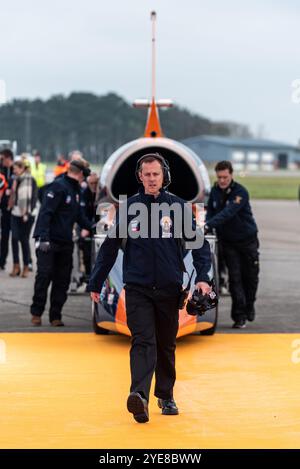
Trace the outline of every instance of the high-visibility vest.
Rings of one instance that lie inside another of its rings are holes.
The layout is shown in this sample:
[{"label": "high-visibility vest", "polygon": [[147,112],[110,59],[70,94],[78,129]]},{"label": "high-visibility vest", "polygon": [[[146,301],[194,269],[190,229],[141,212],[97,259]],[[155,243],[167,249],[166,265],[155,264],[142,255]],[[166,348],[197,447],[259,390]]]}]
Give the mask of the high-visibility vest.
[{"label": "high-visibility vest", "polygon": [[63,165],[56,165],[54,169],[54,176],[56,177],[68,171],[69,167],[69,162],[66,161]]},{"label": "high-visibility vest", "polygon": [[36,163],[32,163],[31,168],[31,174],[32,176],[35,180],[38,188],[43,187],[46,183],[46,165],[42,163],[39,163],[37,166]]}]

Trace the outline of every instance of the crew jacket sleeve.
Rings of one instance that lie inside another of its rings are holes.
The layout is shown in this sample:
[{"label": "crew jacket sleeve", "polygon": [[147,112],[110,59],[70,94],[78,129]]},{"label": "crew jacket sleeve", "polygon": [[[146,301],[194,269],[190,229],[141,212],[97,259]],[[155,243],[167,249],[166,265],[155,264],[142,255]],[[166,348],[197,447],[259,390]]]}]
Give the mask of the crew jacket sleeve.
[{"label": "crew jacket sleeve", "polygon": [[226,223],[236,215],[237,215],[240,210],[246,205],[249,200],[249,196],[247,191],[240,189],[239,191],[235,192],[229,200],[227,204],[224,209],[211,218],[207,217],[206,225],[211,228],[215,228]]},{"label": "crew jacket sleeve", "polygon": [[211,190],[208,200],[206,214],[206,220],[208,220],[212,218],[213,216],[213,203],[212,192]]},{"label": "crew jacket sleeve", "polygon": [[192,249],[193,264],[195,268],[196,272],[195,283],[201,282],[205,282],[207,283],[211,282],[212,278],[211,274],[212,270],[211,259],[210,245],[206,239],[205,239],[202,247],[198,249]]},{"label": "crew jacket sleeve", "polygon": [[96,261],[90,276],[89,282],[86,289],[89,292],[100,292],[103,284],[106,279],[116,260],[118,253],[122,240],[119,236],[119,219],[117,213],[116,219],[116,223],[109,232],[102,245],[101,246],[97,255]]},{"label": "crew jacket sleeve", "polygon": [[96,225],[94,224],[89,220],[85,214],[84,210],[82,206],[79,207],[79,208],[77,220],[76,220],[80,227],[81,228],[83,228],[91,232],[94,227]]},{"label": "crew jacket sleeve", "polygon": [[[203,231],[197,226],[195,218],[191,213],[191,209],[187,207],[185,203],[185,212],[189,211],[189,217],[192,218],[192,228],[194,233],[197,233],[192,237],[186,237],[186,230],[183,230],[183,237],[186,242],[191,241],[195,241],[197,236],[199,241],[196,244],[200,243],[200,247],[196,247],[192,250],[193,264],[196,271],[195,283],[202,282],[210,282],[212,279],[211,274],[212,270],[210,246],[208,242],[204,237]],[[187,220],[186,216],[183,220]]]},{"label": "crew jacket sleeve", "polygon": [[39,214],[35,230],[33,237],[46,241],[50,241],[50,228],[52,219],[60,204],[63,199],[64,191],[55,185],[51,185],[47,190],[43,199],[42,205]]}]

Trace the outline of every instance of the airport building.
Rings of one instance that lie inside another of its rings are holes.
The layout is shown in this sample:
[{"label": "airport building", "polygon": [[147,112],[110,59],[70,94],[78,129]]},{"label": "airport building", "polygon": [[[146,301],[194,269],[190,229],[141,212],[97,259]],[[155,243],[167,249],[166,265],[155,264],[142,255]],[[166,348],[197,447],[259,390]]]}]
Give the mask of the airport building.
[{"label": "airport building", "polygon": [[183,143],[189,147],[199,155],[203,161],[210,165],[214,165],[217,161],[224,160],[231,160],[235,170],[259,171],[271,171],[277,169],[293,169],[300,168],[300,148],[292,145],[269,140],[236,138],[208,135],[202,135],[183,140]]}]

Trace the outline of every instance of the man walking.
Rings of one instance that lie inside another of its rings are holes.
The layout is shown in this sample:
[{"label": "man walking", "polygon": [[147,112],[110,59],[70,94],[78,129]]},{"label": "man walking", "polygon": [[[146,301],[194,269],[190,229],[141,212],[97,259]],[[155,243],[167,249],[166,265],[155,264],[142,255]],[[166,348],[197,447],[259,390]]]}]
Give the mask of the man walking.
[{"label": "man walking", "polygon": [[45,193],[33,236],[36,240],[37,254],[37,271],[34,288],[34,293],[31,308],[31,323],[36,326],[41,326],[41,319],[46,303],[48,286],[52,281],[49,316],[50,324],[55,327],[64,326],[61,311],[66,300],[72,268],[72,257],[73,249],[72,232],[75,221],[83,228],[81,236],[87,236],[92,228],[92,224],[85,216],[80,205],[80,184],[90,173],[87,162],[82,159],[71,162],[67,174],[56,180],[50,185]]},{"label": "man walking", "polygon": [[[132,338],[130,354],[131,382],[130,393],[127,402],[127,408],[137,422],[144,423],[149,420],[148,403],[151,383],[154,372],[156,381],[154,394],[158,399],[158,404],[164,415],[178,415],[178,409],[174,399],[173,390],[176,378],[175,363],[176,338],[178,327],[179,302],[183,279],[183,268],[182,243],[175,237],[176,213],[170,213],[170,206],[177,203],[182,214],[186,209],[186,202],[165,190],[170,183],[170,172],[168,162],[158,153],[142,155],[137,164],[136,175],[142,186],[138,194],[128,199],[125,219],[118,213],[113,232],[114,236],[108,236],[100,248],[88,286],[93,301],[99,302],[101,288],[115,261],[124,235],[120,233],[125,226],[127,240],[124,254],[123,277],[125,292],[127,322]],[[211,265],[209,244],[201,236],[201,244],[191,251],[196,272],[195,286],[205,294],[211,291],[209,273]],[[135,204],[145,215],[144,220],[131,214]],[[156,226],[154,212],[159,214]],[[196,228],[190,216],[190,227]],[[157,236],[151,234],[158,227]],[[169,210],[159,209],[163,206]],[[185,234],[186,226],[182,227]],[[183,225],[187,223],[184,219]]]}]

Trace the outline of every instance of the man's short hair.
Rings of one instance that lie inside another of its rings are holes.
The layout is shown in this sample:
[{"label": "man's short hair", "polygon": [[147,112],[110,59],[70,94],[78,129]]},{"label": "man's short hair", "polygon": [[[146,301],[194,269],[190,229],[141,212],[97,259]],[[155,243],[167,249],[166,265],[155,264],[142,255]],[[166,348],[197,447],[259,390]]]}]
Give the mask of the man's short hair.
[{"label": "man's short hair", "polygon": [[1,155],[6,158],[8,158],[12,160],[14,159],[13,152],[9,149],[4,149],[0,150],[0,155]]},{"label": "man's short hair", "polygon": [[232,164],[230,161],[223,160],[223,161],[218,162],[215,167],[215,170],[216,172],[225,170],[229,170],[230,175],[231,174],[233,173],[233,169]]},{"label": "man's short hair", "polygon": [[140,172],[142,171],[142,167],[143,163],[152,163],[154,161],[158,161],[160,163],[162,170],[163,168],[163,163],[162,159],[155,156],[149,155],[142,159],[142,160],[139,164],[138,171]]},{"label": "man's short hair", "polygon": [[80,159],[76,159],[71,161],[69,165],[69,171],[74,174],[79,174],[80,172],[84,172],[83,173],[86,178],[90,173],[89,164],[85,159],[81,158]]},{"label": "man's short hair", "polygon": [[83,157],[83,153],[82,152],[78,150],[74,150],[69,153],[69,159],[70,161],[75,160],[79,160],[77,161],[84,159]]}]

